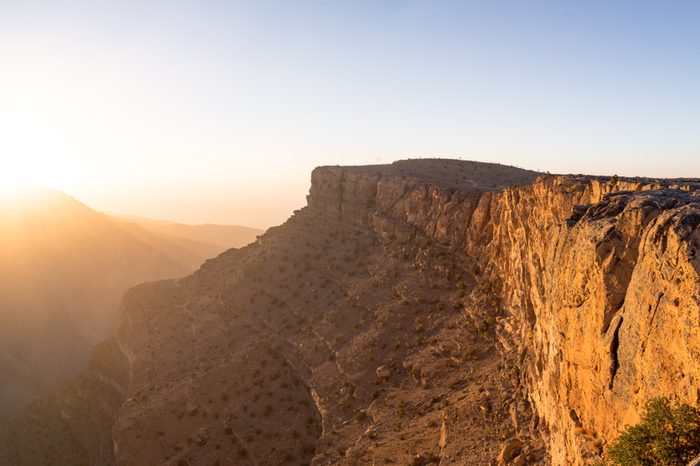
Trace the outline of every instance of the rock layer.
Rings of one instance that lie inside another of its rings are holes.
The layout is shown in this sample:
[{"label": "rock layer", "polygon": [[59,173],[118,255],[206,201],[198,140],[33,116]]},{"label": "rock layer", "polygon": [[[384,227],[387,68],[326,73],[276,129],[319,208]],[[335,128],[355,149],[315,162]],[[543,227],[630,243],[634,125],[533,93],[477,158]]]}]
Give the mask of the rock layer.
[{"label": "rock layer", "polygon": [[[317,190],[337,190],[351,207],[327,203],[328,194],[315,195],[313,186],[310,204],[343,216],[347,210],[354,222],[364,219],[383,235],[413,238],[418,232],[474,259],[484,273],[481,278],[499,296],[504,315],[499,318],[499,337],[505,351],[517,351],[521,378],[548,440],[554,464],[578,464],[597,458],[602,448],[624,425],[636,421],[645,401],[654,396],[671,395],[691,404],[700,401],[697,388],[700,323],[697,250],[700,245],[700,193],[694,180],[622,180],[611,178],[544,176],[529,186],[507,188],[500,192],[466,192],[399,179],[384,179],[377,182],[365,176],[361,182],[342,173],[343,168],[325,168],[315,174]],[[376,185],[375,198],[344,193],[373,193]]]},{"label": "rock layer", "polygon": [[[76,433],[74,443],[38,442],[30,424],[45,426],[44,433],[81,391],[69,386],[18,417],[3,434],[6,464],[32,464],[28,444],[62,459],[78,454],[85,464],[492,464],[500,454],[517,464],[584,464],[595,459],[625,423],[635,422],[640,408],[653,395],[672,395],[686,402],[698,402],[700,187],[694,181],[603,178],[605,177],[539,176],[513,167],[440,160],[403,161],[386,167],[322,167],[314,171],[307,207],[248,247],[234,250],[208,262],[190,278],[138,286],[125,297],[123,324],[111,347],[128,369],[116,385],[125,391],[106,404],[98,392],[84,412],[71,418],[91,422],[97,405],[106,409],[95,438],[112,438],[111,450]],[[73,433],[82,422],[62,426]],[[108,383],[104,393],[121,393]]]}]

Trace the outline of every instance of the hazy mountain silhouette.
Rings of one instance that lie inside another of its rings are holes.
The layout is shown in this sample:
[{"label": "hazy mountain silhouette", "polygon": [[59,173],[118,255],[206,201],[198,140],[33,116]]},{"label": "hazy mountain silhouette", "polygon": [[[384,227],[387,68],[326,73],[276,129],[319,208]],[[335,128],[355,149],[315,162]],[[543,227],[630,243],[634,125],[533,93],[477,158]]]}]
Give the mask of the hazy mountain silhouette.
[{"label": "hazy mountain silhouette", "polygon": [[131,227],[136,234],[143,230],[182,248],[198,258],[210,258],[231,247],[239,247],[251,243],[263,230],[242,226],[209,224],[191,225],[134,216],[111,215],[113,219],[121,222],[127,228]]},{"label": "hazy mountain silhouette", "polygon": [[179,277],[193,271],[206,259],[214,256],[228,248],[241,246],[255,239],[259,231],[241,227],[190,227],[186,225],[117,219],[97,212],[63,193],[48,189],[39,188],[24,192],[20,198],[0,202],[0,381],[0,422],[28,402],[50,391],[69,377],[81,371],[88,362],[92,345],[113,333],[118,319],[119,302],[124,291],[138,283],[159,279]]}]

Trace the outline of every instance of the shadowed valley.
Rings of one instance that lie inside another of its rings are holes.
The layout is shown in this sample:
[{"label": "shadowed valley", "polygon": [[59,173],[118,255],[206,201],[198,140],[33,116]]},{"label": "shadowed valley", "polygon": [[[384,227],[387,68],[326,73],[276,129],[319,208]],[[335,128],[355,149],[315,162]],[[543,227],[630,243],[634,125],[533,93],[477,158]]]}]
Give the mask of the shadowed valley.
[{"label": "shadowed valley", "polygon": [[[162,278],[176,278],[192,272],[206,259],[232,246],[241,246],[254,240],[259,231],[238,227],[218,227],[221,232],[217,241],[198,227],[166,225],[172,232],[161,231],[100,214],[60,192],[37,188],[24,191],[0,205],[0,397],[0,423],[27,403],[56,389],[69,378],[76,375],[88,365],[92,346],[113,334],[119,321],[119,303],[125,290],[139,283]],[[228,247],[221,245],[226,232],[229,239]]]}]

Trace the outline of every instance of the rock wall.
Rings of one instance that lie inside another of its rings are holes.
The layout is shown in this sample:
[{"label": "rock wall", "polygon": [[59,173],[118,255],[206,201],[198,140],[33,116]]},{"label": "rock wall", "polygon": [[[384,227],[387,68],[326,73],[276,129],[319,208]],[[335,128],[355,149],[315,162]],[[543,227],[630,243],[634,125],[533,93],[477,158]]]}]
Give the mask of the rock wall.
[{"label": "rock wall", "polygon": [[700,191],[693,181],[621,180],[610,178],[545,176],[531,185],[507,188],[499,192],[455,190],[399,177],[380,178],[357,176],[340,167],[328,167],[315,170],[309,206],[357,223],[370,225],[383,235],[411,240],[419,232],[449,246],[454,253],[476,259],[488,289],[499,295],[503,311],[498,328],[503,351],[516,352],[520,377],[540,422],[539,427],[548,440],[553,464],[580,464],[596,460],[603,448],[625,424],[635,422],[647,399],[667,394],[694,404],[700,400],[697,384],[700,373],[700,323],[698,271],[700,267]]},{"label": "rock wall", "polygon": [[34,404],[0,432],[0,464],[291,464],[431,464],[490,464],[496,458],[528,464],[578,465],[594,462],[623,425],[634,422],[647,399],[667,394],[697,404],[700,373],[700,257],[700,186],[697,182],[541,175],[509,167],[453,161],[413,161],[377,167],[322,167],[313,171],[308,206],[246,248],[225,252],[187,278],[138,286],[124,296],[122,325],[116,337],[97,349],[90,370],[56,394]]},{"label": "rock wall", "polygon": [[697,403],[697,394],[693,385],[697,375],[698,264],[694,257],[698,239],[698,196],[685,191],[642,183],[601,183],[597,180],[561,179],[541,180],[531,189],[508,191],[491,203],[492,222],[496,227],[487,242],[472,242],[474,254],[484,244],[483,256],[489,278],[498,285],[503,304],[510,314],[504,327],[522,356],[521,375],[529,396],[546,427],[554,464],[577,464],[596,457],[603,445],[611,440],[625,424],[634,422],[647,399],[660,395],[678,396],[683,401]]},{"label": "rock wall", "polygon": [[112,464],[114,445],[111,430],[126,396],[129,383],[129,366],[115,338],[110,338],[93,348],[91,364],[81,375],[52,394],[32,403],[0,430],[0,465],[47,465],[51,464],[98,465]]}]

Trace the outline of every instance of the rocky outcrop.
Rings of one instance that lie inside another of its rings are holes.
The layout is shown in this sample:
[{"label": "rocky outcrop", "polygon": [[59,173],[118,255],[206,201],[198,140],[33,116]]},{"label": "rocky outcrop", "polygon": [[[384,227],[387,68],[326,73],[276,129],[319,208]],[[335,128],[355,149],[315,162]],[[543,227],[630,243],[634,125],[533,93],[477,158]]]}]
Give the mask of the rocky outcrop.
[{"label": "rocky outcrop", "polygon": [[4,429],[0,429],[0,464],[7,465],[73,464],[77,465],[98,464],[111,464],[113,460],[113,441],[111,430],[126,396],[129,381],[128,364],[116,340],[112,338],[96,346],[92,353],[92,361],[88,369],[78,378],[51,395],[32,403]]},{"label": "rocky outcrop", "polygon": [[591,206],[583,216],[557,227],[552,224],[553,235],[538,242],[529,239],[520,246],[509,242],[524,260],[512,262],[510,266],[495,263],[492,271],[505,278],[500,284],[505,305],[513,314],[514,331],[513,338],[524,355],[522,376],[534,405],[548,427],[552,455],[556,464],[576,464],[599,453],[602,445],[613,438],[621,427],[636,420],[641,408],[650,397],[669,394],[691,404],[699,401],[695,382],[698,374],[698,262],[694,259],[698,243],[699,199],[696,193],[667,188],[662,190],[612,193]]},{"label": "rocky outcrop", "polygon": [[[422,234],[448,246],[454,252],[474,259],[491,291],[500,297],[499,335],[504,351],[517,353],[517,366],[528,398],[540,419],[555,464],[578,464],[597,457],[605,443],[614,438],[621,427],[636,420],[640,409],[651,396],[670,395],[691,403],[698,402],[699,301],[697,252],[700,245],[700,193],[696,181],[623,180],[608,178],[545,176],[528,186],[507,188],[500,192],[467,192],[395,178],[378,181],[374,200],[362,197],[357,204],[370,207],[367,223],[386,236],[410,239]],[[338,168],[321,168],[315,175],[320,190],[331,185],[342,193],[358,191],[358,181],[338,174]],[[358,205],[339,211],[326,203],[323,195],[310,204],[331,213],[360,210]],[[364,218],[352,213],[353,222]]]},{"label": "rocky outcrop", "polygon": [[254,240],[258,231],[239,227],[207,225],[193,226],[154,222],[143,219],[129,221],[106,216],[60,192],[48,189],[32,188],[18,195],[0,199],[0,425],[32,401],[53,392],[88,366],[92,347],[114,333],[119,323],[119,304],[124,292],[137,284],[158,279],[180,277],[192,273],[206,259],[235,245],[244,245]]},{"label": "rocky outcrop", "polygon": [[[313,171],[308,206],[250,246],[222,254],[188,278],[136,287],[125,297],[123,323],[116,339],[129,371],[124,396],[111,425],[112,452],[92,464],[362,464],[385,463],[412,464],[584,464],[595,460],[621,427],[636,420],[643,402],[656,395],[670,395],[691,403],[698,402],[699,307],[700,186],[692,180],[656,180],[542,175],[510,167],[445,160],[420,160],[373,167],[322,167]],[[3,449],[25,445],[32,437],[15,421]]]}]

